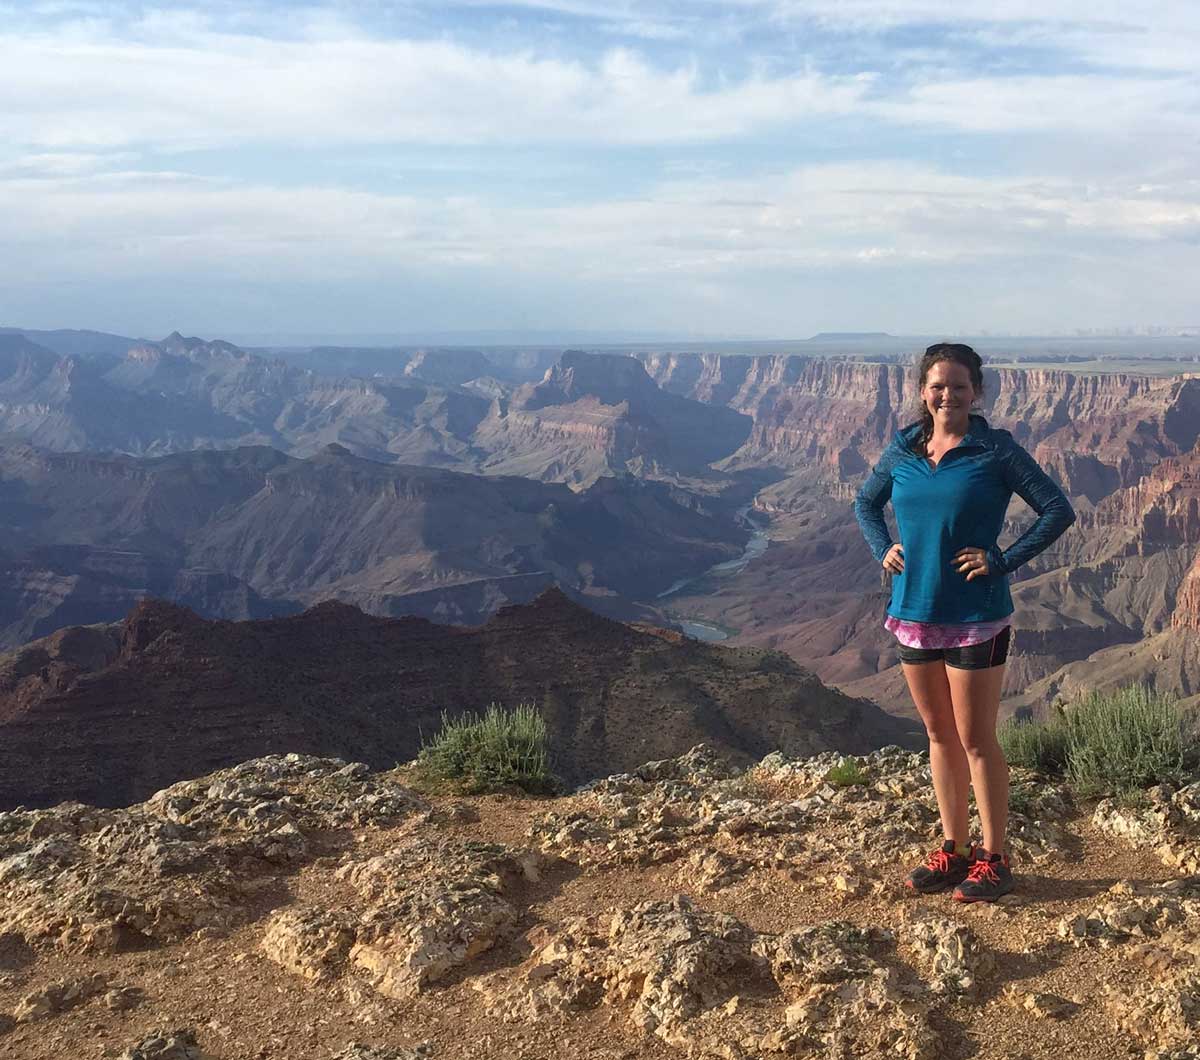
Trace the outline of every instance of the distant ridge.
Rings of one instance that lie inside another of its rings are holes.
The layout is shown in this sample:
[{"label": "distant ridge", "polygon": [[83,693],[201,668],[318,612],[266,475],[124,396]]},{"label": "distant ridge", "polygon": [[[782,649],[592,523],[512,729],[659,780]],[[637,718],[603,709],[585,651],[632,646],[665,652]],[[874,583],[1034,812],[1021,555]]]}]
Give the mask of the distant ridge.
[{"label": "distant ridge", "polygon": [[854,341],[887,338],[896,338],[889,333],[883,332],[823,332],[815,335],[806,341],[812,342],[829,341]]},{"label": "distant ridge", "polygon": [[345,604],[327,600],[296,616],[248,622],[206,621],[188,609],[159,600],[142,600],[120,623],[66,629],[0,658],[0,807],[51,805],[68,798],[115,806],[142,799],[170,783],[264,754],[294,751],[363,760],[381,769],[416,756],[422,735],[436,732],[442,710],[454,715],[495,703],[535,702],[548,725],[557,771],[571,783],[635,768],[644,760],[671,757],[702,741],[743,766],[776,748],[794,756],[833,748],[854,755],[894,742],[914,748],[922,744],[918,725],[886,715],[873,703],[830,689],[784,654],[757,648],[727,648],[701,644],[667,631],[635,628],[595,615],[552,588],[528,604],[507,606],[475,630],[441,626],[416,618],[377,618]]},{"label": "distant ridge", "polygon": [[0,327],[0,335],[20,335],[60,356],[121,355],[140,340],[96,331],[71,329],[39,330],[10,327]]}]

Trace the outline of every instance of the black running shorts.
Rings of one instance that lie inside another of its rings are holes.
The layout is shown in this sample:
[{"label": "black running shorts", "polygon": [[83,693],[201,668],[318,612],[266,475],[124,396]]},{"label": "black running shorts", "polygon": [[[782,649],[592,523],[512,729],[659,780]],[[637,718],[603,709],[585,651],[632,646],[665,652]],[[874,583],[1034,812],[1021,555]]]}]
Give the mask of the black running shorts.
[{"label": "black running shorts", "polygon": [[955,648],[924,649],[898,645],[899,657],[902,663],[919,664],[944,659],[945,665],[961,669],[985,669],[1006,663],[1011,635],[1011,626],[1007,626],[989,640],[978,644]]}]

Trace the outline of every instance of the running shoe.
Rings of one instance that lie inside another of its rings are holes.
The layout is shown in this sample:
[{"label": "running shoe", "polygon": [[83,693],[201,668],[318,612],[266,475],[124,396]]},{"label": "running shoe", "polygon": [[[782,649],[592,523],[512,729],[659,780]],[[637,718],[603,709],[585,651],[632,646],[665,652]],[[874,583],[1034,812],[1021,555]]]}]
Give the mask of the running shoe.
[{"label": "running shoe", "polygon": [[952,899],[963,902],[994,901],[1014,889],[1014,880],[1009,865],[1009,859],[1006,854],[990,853],[980,848],[965,880],[955,888]]},{"label": "running shoe", "polygon": [[912,870],[904,882],[906,887],[920,893],[935,893],[960,883],[967,878],[974,859],[974,846],[967,856],[956,853],[954,840],[946,839],[941,848],[930,853],[925,863]]}]

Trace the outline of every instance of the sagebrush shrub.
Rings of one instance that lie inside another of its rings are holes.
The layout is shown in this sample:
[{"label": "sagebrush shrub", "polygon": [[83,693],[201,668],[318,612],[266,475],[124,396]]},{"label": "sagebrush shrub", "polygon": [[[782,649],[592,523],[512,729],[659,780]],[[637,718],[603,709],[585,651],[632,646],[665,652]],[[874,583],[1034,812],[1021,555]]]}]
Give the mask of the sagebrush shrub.
[{"label": "sagebrush shrub", "polygon": [[1102,791],[1126,792],[1150,786],[1162,780],[1178,780],[1183,773],[1185,757],[1184,721],[1176,697],[1153,691],[1140,683],[1107,693],[1091,693],[1079,699],[1065,715],[1068,749],[1065,772],[1068,779],[1083,792],[1092,793]]},{"label": "sagebrush shrub", "polygon": [[1065,767],[1067,751],[1067,733],[1060,714],[1045,722],[1035,721],[1018,722],[1010,719],[1002,723],[997,730],[997,736],[1007,760],[1011,764],[1048,773],[1061,773]]},{"label": "sagebrush shrub", "polygon": [[1188,765],[1196,756],[1196,738],[1184,727],[1188,724],[1175,697],[1138,684],[1107,692],[1092,692],[1084,695],[1046,721],[1005,721],[996,733],[1009,763],[1063,776],[1082,794],[1127,794],[1165,780],[1179,781]]},{"label": "sagebrush shrub", "polygon": [[423,743],[417,759],[418,769],[432,780],[451,783],[470,793],[479,793],[513,784],[532,793],[551,792],[557,788],[557,780],[550,771],[547,730],[544,720],[533,704],[521,704],[511,712],[493,702],[482,716],[469,711],[453,719],[442,712],[441,729],[431,741]]}]

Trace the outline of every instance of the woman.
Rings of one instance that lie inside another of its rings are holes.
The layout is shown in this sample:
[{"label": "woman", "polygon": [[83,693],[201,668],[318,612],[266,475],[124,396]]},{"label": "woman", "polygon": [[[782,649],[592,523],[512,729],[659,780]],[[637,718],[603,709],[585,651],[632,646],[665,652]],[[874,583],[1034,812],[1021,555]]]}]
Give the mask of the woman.
[{"label": "woman", "polygon": [[[896,637],[904,678],[929,735],[931,773],[944,833],[944,843],[906,877],[906,886],[926,894],[956,886],[952,897],[964,902],[993,901],[1013,889],[1013,878],[1004,849],[1009,785],[1008,767],[995,733],[1013,609],[1007,575],[1047,547],[1076,520],[1065,495],[1009,433],[970,411],[983,394],[982,361],[968,345],[941,343],[928,347],[919,366],[919,421],[899,430],[857,495],[855,514],[874,556],[894,576],[885,625]],[[1038,518],[1007,551],[996,545],[1014,491],[1038,513]],[[983,832],[981,847],[968,843],[968,787],[973,784]],[[891,499],[901,540],[893,544],[882,511]]]}]

